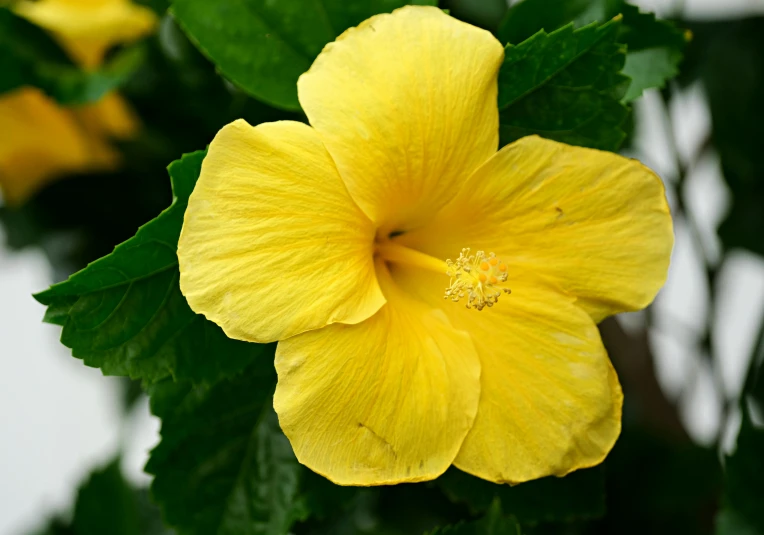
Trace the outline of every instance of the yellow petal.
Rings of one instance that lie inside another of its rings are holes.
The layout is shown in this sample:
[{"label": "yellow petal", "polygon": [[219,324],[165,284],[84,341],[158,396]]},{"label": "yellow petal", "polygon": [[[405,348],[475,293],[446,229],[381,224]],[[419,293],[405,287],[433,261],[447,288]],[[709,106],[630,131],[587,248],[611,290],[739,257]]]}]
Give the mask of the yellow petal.
[{"label": "yellow petal", "polygon": [[649,304],[665,281],[673,242],[672,222],[661,180],[641,163],[611,153],[571,146],[533,136],[522,139],[503,148],[468,180],[461,194],[428,226],[399,237],[400,242],[442,258],[454,256],[463,247],[493,251],[509,264],[555,281],[564,291],[578,298],[578,304],[587,310],[597,322],[614,313],[641,309]]},{"label": "yellow petal", "polygon": [[550,475],[561,476],[574,470],[599,464],[611,449],[620,433],[621,423],[622,393],[594,323],[590,317],[569,298],[518,271],[510,272],[512,294],[502,296],[498,304],[479,312],[440,298],[444,281],[427,272],[406,267],[393,266],[393,278],[407,291],[433,304],[440,303],[455,328],[465,330],[472,336],[481,362],[481,396],[477,417],[455,461],[455,466],[476,476],[499,483],[518,483]]},{"label": "yellow petal", "polygon": [[140,124],[138,119],[128,103],[116,92],[110,92],[95,103],[73,109],[78,118],[85,128],[95,137],[121,139],[129,139],[137,134]]},{"label": "yellow petal", "polygon": [[376,314],[359,325],[334,325],[279,342],[276,355],[278,378],[274,404],[282,428],[289,439],[300,462],[339,485],[378,485],[431,480],[443,473],[453,461],[474,419],[480,393],[480,366],[470,337],[451,326],[443,313],[411,299],[394,287],[384,266],[379,264],[379,279],[389,303]]},{"label": "yellow petal", "polygon": [[349,196],[330,157],[313,129],[301,123],[287,121],[250,126],[242,119],[223,127],[211,143],[195,188],[190,198],[178,247],[181,289],[192,309],[221,326],[229,337],[256,342],[271,342],[336,322],[355,323],[365,320],[385,303],[374,274],[373,253],[374,228]]},{"label": "yellow petal", "polygon": [[311,123],[320,134],[352,196],[367,215],[386,232],[412,227],[426,220],[453,197],[468,175],[496,151],[498,140],[497,73],[503,58],[503,47],[490,33],[454,19],[435,7],[408,6],[389,14],[378,15],[345,32],[333,43],[327,45],[308,71],[298,81],[299,100]]},{"label": "yellow petal", "polygon": [[61,107],[36,88],[22,88],[0,96],[0,184],[5,202],[12,205],[21,204],[48,182],[67,174],[113,169],[119,156],[100,139],[91,137],[82,127],[71,110]]},{"label": "yellow petal", "polygon": [[156,24],[156,16],[150,9],[133,3],[128,0],[22,0],[14,5],[14,11],[34,23],[49,31],[57,38],[73,59],[86,68],[95,68],[101,63],[106,52],[112,46],[133,41],[151,32]]}]

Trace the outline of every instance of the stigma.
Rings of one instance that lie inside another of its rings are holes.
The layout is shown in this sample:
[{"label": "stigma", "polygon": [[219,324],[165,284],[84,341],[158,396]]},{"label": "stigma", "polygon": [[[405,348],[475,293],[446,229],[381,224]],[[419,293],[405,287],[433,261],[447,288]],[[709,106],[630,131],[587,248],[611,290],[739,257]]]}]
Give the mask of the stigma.
[{"label": "stigma", "polygon": [[502,286],[507,280],[507,265],[500,260],[493,252],[487,254],[482,250],[471,256],[469,248],[464,248],[455,261],[448,259],[446,273],[450,278],[450,286],[446,288],[444,298],[456,302],[466,298],[466,308],[480,311],[486,307],[491,307],[498,302],[499,297],[504,293],[510,294],[511,290]]}]

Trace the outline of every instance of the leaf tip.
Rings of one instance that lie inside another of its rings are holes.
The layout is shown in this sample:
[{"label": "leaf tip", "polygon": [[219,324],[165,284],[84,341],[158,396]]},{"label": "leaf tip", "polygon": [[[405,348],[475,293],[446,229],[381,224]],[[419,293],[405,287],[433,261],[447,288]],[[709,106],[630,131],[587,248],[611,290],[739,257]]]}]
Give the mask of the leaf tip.
[{"label": "leaf tip", "polygon": [[[171,185],[174,198],[186,200],[190,195],[192,191],[200,172],[202,162],[207,153],[207,148],[184,154],[180,158],[170,163],[167,168],[171,181]],[[185,172],[186,167],[190,170],[190,174]]]},{"label": "leaf tip", "polygon": [[39,303],[45,306],[49,305],[50,301],[50,288],[43,290],[32,294],[32,297]]}]

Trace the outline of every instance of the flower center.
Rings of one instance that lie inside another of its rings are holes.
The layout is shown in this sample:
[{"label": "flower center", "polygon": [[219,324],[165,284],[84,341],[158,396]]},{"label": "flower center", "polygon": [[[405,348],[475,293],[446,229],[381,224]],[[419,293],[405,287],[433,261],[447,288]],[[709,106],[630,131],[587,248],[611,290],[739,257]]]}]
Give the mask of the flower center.
[{"label": "flower center", "polygon": [[446,274],[451,278],[449,287],[445,291],[444,298],[457,302],[466,297],[466,308],[480,311],[485,307],[491,307],[496,304],[502,293],[511,293],[510,289],[502,287],[501,284],[507,281],[507,265],[501,262],[493,252],[486,255],[484,251],[479,251],[471,256],[469,248],[463,248],[457,261],[447,260],[447,269]]},{"label": "flower center", "polygon": [[492,307],[503,293],[511,294],[511,290],[502,286],[508,279],[508,267],[493,253],[485,254],[482,250],[471,256],[469,248],[463,249],[456,261],[449,260],[445,262],[421,252],[390,241],[376,244],[376,253],[389,262],[409,265],[450,276],[450,282],[445,291],[445,298],[457,303],[464,298],[468,309],[475,309],[479,311],[486,307]]}]

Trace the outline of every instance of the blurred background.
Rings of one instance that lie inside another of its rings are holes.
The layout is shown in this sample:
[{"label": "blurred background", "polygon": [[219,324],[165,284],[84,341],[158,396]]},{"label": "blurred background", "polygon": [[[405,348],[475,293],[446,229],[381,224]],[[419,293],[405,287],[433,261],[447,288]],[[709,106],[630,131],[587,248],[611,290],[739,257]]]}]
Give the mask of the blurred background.
[{"label": "blurred background", "polygon": [[[631,504],[608,501],[609,514],[655,516],[655,534],[671,528],[673,517],[697,516],[698,531],[664,531],[676,533],[710,533],[719,503],[720,459],[733,452],[743,416],[740,408],[747,408],[754,425],[764,425],[763,408],[740,396],[747,381],[755,382],[753,370],[764,354],[764,51],[764,0],[642,0],[632,2],[693,32],[678,77],[661,90],[650,89],[634,103],[633,132],[621,152],[644,162],[664,179],[675,219],[676,242],[668,281],[650,310],[609,319],[600,327],[627,394],[624,437],[632,433],[653,437],[628,442],[640,453],[615,449],[607,473],[619,474],[619,463],[645,463],[644,480],[620,481],[626,486],[650,485],[649,497]],[[119,165],[39,185],[34,191],[19,193],[24,199],[6,198],[0,209],[0,351],[4,361],[0,379],[0,533],[19,535],[42,529],[50,516],[70,514],[80,482],[95,468],[107,465],[116,457],[129,484],[144,489],[150,480],[142,471],[151,447],[157,443],[159,426],[138,386],[121,378],[103,377],[99,370],[86,367],[59,343],[60,327],[41,323],[44,308],[30,296],[108,252],[172,201],[165,166],[184,153],[205,147],[219,128],[239,116],[256,123],[285,115],[249,98],[216,75],[213,66],[197,52],[170,17],[164,15],[148,35],[145,62],[123,87],[122,94],[143,123],[142,135],[113,141],[122,155]],[[440,2],[465,20],[499,20],[507,8],[502,2]],[[0,104],[0,126],[10,120]],[[673,484],[680,480],[691,481],[684,488]]]}]

